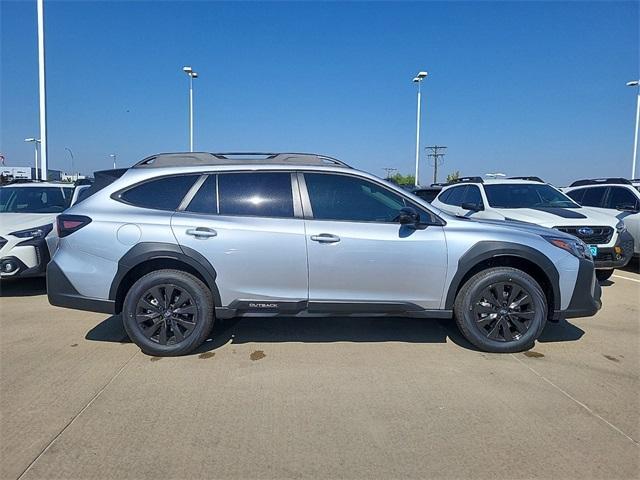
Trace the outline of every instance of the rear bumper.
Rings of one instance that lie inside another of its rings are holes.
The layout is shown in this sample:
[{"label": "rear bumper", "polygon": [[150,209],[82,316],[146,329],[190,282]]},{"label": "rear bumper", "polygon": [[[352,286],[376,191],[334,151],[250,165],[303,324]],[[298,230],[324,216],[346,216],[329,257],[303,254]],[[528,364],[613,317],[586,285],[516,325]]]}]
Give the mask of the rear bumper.
[{"label": "rear bumper", "polygon": [[580,260],[578,275],[571,300],[567,309],[554,311],[554,319],[563,319],[570,318],[587,317],[595,315],[602,306],[601,297],[601,287],[595,276],[595,271],[593,262],[586,260]]},{"label": "rear bumper", "polygon": [[47,292],[49,303],[55,306],[102,313],[111,314],[115,314],[115,301],[95,298],[84,296],[79,293],[71,283],[54,260],[49,263],[47,270]]},{"label": "rear bumper", "polygon": [[606,248],[599,248],[597,257],[593,260],[597,269],[605,269],[620,268],[626,266],[632,258],[634,251],[634,240],[631,234],[627,231],[626,231],[619,235],[618,241],[614,247]]}]

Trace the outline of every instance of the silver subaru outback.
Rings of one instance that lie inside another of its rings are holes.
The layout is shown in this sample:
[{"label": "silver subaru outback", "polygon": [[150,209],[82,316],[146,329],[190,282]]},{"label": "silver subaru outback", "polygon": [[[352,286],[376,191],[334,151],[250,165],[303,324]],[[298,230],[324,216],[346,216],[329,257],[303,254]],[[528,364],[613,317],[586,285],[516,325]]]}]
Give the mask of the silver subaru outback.
[{"label": "silver subaru outback", "polygon": [[558,231],[522,223],[481,221],[447,215],[411,193],[330,157],[311,154],[241,154],[175,153],[150,156],[128,169],[98,172],[86,199],[56,218],[60,244],[47,270],[48,298],[52,305],[121,315],[129,337],[146,353],[165,356],[187,354],[200,346],[211,333],[214,320],[240,316],[397,316],[454,318],[465,337],[478,348],[492,352],[513,352],[531,348],[548,320],[595,315],[600,307],[600,289],[588,247],[578,239]]}]

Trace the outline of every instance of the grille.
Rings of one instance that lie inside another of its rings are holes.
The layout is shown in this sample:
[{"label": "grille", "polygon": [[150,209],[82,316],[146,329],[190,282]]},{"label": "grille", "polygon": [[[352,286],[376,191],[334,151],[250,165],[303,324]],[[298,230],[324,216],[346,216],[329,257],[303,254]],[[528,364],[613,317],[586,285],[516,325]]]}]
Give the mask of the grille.
[{"label": "grille", "polygon": [[599,252],[595,259],[597,261],[613,261],[613,254],[611,253],[601,253]]},{"label": "grille", "polygon": [[[560,231],[567,233],[576,237],[588,244],[605,244],[609,242],[613,234],[613,228],[607,226],[603,227],[579,226],[560,226],[554,228]],[[589,235],[582,235],[577,232],[582,228],[588,228],[594,232]]]},{"label": "grille", "polygon": [[8,241],[5,238],[1,237],[0,238],[0,251],[3,248]]}]

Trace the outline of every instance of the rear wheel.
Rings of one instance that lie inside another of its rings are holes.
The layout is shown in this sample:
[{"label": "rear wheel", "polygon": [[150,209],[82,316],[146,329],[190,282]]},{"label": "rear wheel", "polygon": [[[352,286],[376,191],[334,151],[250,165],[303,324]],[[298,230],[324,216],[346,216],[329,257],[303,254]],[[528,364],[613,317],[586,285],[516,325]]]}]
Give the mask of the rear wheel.
[{"label": "rear wheel", "polygon": [[541,333],[545,325],[548,313],[546,298],[540,286],[531,276],[520,270],[509,267],[496,267],[480,272],[469,279],[459,291],[455,302],[454,309],[457,325],[465,337],[473,344],[484,351],[500,353],[516,352],[530,349]]},{"label": "rear wheel", "polygon": [[202,281],[190,274],[176,270],[158,270],[150,273],[140,278],[131,288],[127,294],[123,306],[123,320],[125,329],[132,340],[147,354],[158,356],[175,356],[189,353],[202,344],[211,331],[213,324],[213,297],[210,290]]},{"label": "rear wheel", "polygon": [[611,277],[614,272],[614,269],[607,269],[601,270],[603,269],[599,269],[595,271],[596,273],[596,277],[598,281],[603,282],[607,280]]}]

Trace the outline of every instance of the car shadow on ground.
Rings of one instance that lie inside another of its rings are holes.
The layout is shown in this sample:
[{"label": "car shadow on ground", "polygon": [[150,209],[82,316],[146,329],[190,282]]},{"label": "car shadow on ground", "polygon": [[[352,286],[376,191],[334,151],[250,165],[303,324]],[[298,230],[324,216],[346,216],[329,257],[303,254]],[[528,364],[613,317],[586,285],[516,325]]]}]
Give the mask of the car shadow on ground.
[{"label": "car shadow on ground", "polygon": [[625,271],[632,273],[636,273],[636,274],[640,273],[640,257],[635,257],[630,260],[630,262],[620,270]]},{"label": "car shadow on ground", "polygon": [[[299,342],[306,343],[354,342],[358,343],[389,342],[418,343],[443,343],[450,341],[463,348],[475,351],[479,350],[462,336],[453,320],[380,317],[331,317],[315,318],[293,317],[273,317],[269,318],[241,318],[217,321],[209,339],[191,355],[218,349],[226,344]],[[89,331],[85,338],[92,341],[123,343],[130,343],[119,316],[111,316]],[[578,341],[585,331],[566,321],[556,323],[548,323],[538,341],[544,343]]]},{"label": "car shadow on ground", "polygon": [[0,280],[0,297],[16,297],[33,296],[46,294],[46,281],[45,277],[26,277],[28,278],[6,279]]}]

